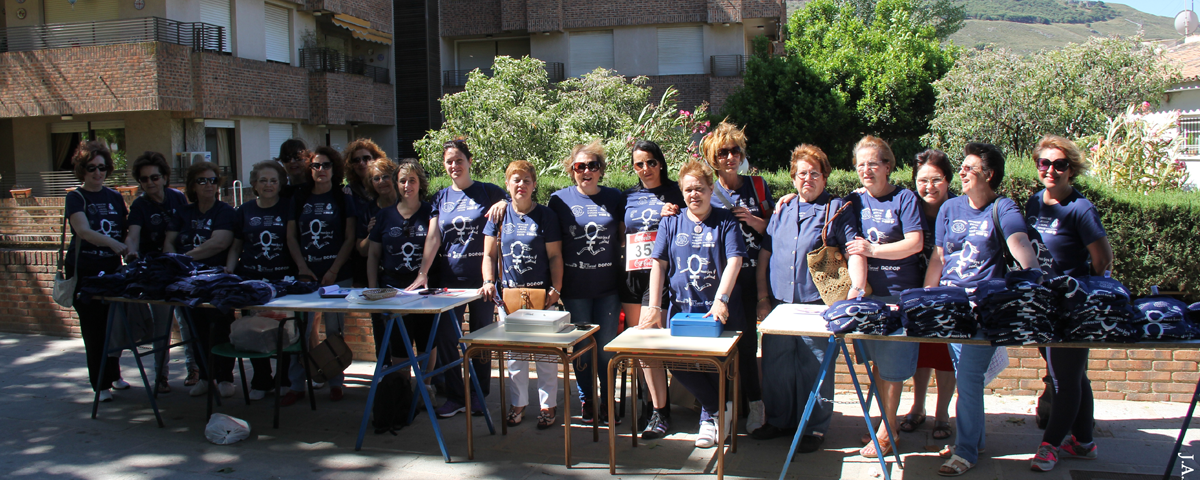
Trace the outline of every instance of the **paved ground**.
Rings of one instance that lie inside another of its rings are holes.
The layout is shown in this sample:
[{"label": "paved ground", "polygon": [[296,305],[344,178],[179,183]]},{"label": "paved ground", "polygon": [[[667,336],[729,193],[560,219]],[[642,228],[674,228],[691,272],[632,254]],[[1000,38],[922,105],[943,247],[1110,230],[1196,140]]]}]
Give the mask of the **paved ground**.
[{"label": "paved ground", "polygon": [[[131,358],[122,359],[125,374],[135,387],[117,394],[116,402],[101,405],[99,418],[92,421],[81,340],[31,335],[0,334],[0,476],[11,478],[169,478],[173,479],[354,478],[607,478],[607,432],[602,429],[600,443],[591,443],[590,426],[573,428],[575,469],[562,467],[562,429],[536,430],[531,418],[505,436],[489,436],[482,419],[476,419],[476,460],[467,461],[463,416],[441,421],[454,463],[443,463],[426,416],[394,436],[369,433],[362,452],[352,450],[373,365],[360,361],[352,367],[345,400],[329,403],[327,390],[318,391],[318,411],[299,406],[284,408],[281,429],[271,429],[271,401],[262,401],[246,407],[239,393],[217,410],[249,421],[254,429],[250,439],[231,446],[217,446],[204,440],[204,397],[190,398],[182,385],[180,350],[172,361],[175,392],[160,398],[166,428],[157,428]],[[965,479],[1146,479],[1160,477],[1187,406],[1167,403],[1097,401],[1099,461],[1064,461],[1052,473],[1034,474],[1027,467],[1041,436],[1032,419],[1033,397],[989,397],[987,456]],[[713,449],[694,449],[697,414],[675,407],[673,435],[632,449],[627,435],[618,439],[619,478],[713,478],[716,465]],[[792,478],[817,479],[881,477],[878,465],[857,455],[857,440],[864,431],[861,411],[851,394],[838,394],[834,427],[823,451],[798,457],[788,474]],[[764,442],[741,436],[738,453],[727,456],[730,478],[777,478],[789,443],[783,439]],[[892,478],[935,478],[937,442],[930,438],[928,421],[919,431],[902,436],[900,445],[906,468],[892,467]],[[1200,436],[1193,430],[1185,443],[1184,455],[1200,454]],[[493,412],[499,412],[497,394],[488,399]],[[1186,460],[1189,470],[1200,466],[1196,460]]]}]

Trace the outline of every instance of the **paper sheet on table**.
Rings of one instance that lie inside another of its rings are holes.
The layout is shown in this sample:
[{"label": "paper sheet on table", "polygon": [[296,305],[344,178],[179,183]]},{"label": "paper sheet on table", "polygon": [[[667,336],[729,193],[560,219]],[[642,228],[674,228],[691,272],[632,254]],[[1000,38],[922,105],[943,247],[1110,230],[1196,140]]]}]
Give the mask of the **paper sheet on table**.
[{"label": "paper sheet on table", "polygon": [[345,297],[347,302],[356,304],[375,305],[386,305],[393,306],[402,305],[420,300],[423,296],[413,292],[401,291],[393,297],[377,300],[370,300],[362,296],[363,289],[354,289]]}]

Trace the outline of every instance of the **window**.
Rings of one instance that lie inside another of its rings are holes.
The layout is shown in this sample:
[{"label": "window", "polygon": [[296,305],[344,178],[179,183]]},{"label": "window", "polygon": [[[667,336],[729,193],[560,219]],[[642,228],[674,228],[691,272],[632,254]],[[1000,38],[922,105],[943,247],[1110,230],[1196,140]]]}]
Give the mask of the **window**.
[{"label": "window", "polygon": [[284,142],[293,137],[293,125],[288,123],[269,123],[269,155],[274,158],[279,154],[280,148]]},{"label": "window", "polygon": [[685,27],[665,27],[657,29],[659,75],[704,74],[703,38],[702,26],[687,26]]},{"label": "window", "polygon": [[1181,117],[1179,120],[1179,132],[1184,138],[1181,155],[1187,157],[1200,157],[1200,117]]},{"label": "window", "polygon": [[232,26],[230,0],[200,0],[200,22],[222,27],[224,30],[224,42],[223,51],[228,53],[232,51]]},{"label": "window", "polygon": [[289,10],[278,6],[265,4],[265,34],[266,60],[291,64],[291,38],[289,24]]},{"label": "window", "polygon": [[590,72],[599,67],[614,69],[613,38],[613,31],[609,31],[574,32],[569,35],[569,76],[577,77]]},{"label": "window", "polygon": [[72,161],[80,141],[100,140],[108,145],[118,165],[118,171],[113,175],[120,175],[124,173],[125,151],[126,147],[125,132],[125,125],[123,120],[85,122],[84,121],[68,122],[55,122],[50,125],[51,138],[54,160],[59,170],[69,170],[73,168]]}]

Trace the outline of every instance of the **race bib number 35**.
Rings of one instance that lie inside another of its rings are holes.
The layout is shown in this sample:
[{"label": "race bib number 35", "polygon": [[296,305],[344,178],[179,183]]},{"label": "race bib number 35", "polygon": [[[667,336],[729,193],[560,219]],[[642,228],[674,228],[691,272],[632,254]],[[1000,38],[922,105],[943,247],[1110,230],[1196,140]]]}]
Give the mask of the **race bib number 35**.
[{"label": "race bib number 35", "polygon": [[657,235],[657,231],[652,232],[644,232],[627,235],[626,244],[626,271],[645,270],[649,270],[652,266],[654,261],[652,256],[655,240]]}]

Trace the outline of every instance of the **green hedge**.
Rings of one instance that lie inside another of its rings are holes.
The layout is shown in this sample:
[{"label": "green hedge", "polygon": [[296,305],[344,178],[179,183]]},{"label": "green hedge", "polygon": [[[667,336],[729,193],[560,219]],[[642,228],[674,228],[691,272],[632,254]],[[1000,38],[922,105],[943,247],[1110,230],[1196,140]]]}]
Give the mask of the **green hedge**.
[{"label": "green hedge", "polygon": [[[1084,178],[1076,182],[1077,189],[1097,206],[1115,253],[1114,276],[1139,295],[1148,295],[1152,284],[1169,291],[1183,291],[1187,302],[1200,301],[1200,194],[1183,192],[1142,195],[1117,191]],[[1028,197],[1042,188],[1032,164],[1025,163],[1009,166],[999,193],[1015,200],[1022,209]],[[833,195],[844,196],[860,186],[856,173],[835,169],[828,182],[827,189]],[[795,191],[785,170],[762,174],[776,197]],[[544,204],[553,192],[572,184],[567,177],[539,178],[538,201]],[[629,172],[608,173],[602,184],[623,190],[636,184],[636,177]],[[892,175],[893,182],[906,188],[912,188],[911,169],[903,168]],[[430,192],[446,187],[449,179],[443,175],[431,179]],[[501,171],[483,176],[480,180],[503,185]],[[961,190],[957,177],[951,187],[956,193]]]}]

